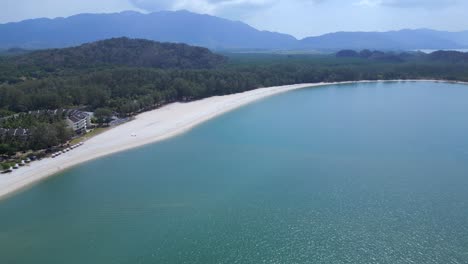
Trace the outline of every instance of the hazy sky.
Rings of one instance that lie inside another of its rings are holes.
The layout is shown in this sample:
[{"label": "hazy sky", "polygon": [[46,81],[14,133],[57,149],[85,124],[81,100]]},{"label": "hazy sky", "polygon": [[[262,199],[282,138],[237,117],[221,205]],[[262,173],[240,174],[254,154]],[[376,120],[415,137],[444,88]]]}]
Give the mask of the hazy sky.
[{"label": "hazy sky", "polygon": [[69,16],[80,13],[103,13],[133,10],[144,12],[185,9],[196,12],[215,15],[231,19],[240,20],[260,29],[288,33],[297,37],[301,37],[339,31],[382,31],[406,28],[428,28],[453,31],[468,30],[468,0],[462,0],[0,0],[0,23],[23,20],[28,18]]}]

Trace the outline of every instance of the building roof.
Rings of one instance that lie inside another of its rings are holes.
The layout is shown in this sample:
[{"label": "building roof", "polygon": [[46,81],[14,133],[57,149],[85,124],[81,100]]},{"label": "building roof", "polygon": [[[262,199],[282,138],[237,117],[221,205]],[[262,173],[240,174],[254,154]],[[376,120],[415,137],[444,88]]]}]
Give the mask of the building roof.
[{"label": "building roof", "polygon": [[75,110],[74,109],[71,113],[70,111],[68,118],[74,123],[81,122],[79,121],[85,120],[90,116],[87,113]]},{"label": "building roof", "polygon": [[5,135],[13,137],[21,137],[28,136],[30,133],[29,129],[17,128],[10,129],[0,128],[0,135]]}]

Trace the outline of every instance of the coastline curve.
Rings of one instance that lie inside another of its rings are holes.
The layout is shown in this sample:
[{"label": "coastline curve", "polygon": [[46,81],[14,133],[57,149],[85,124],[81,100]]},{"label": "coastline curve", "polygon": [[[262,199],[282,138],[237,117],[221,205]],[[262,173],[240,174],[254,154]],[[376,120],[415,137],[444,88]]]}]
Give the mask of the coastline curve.
[{"label": "coastline curve", "polygon": [[270,96],[294,90],[315,87],[359,83],[396,82],[438,82],[468,84],[464,82],[440,80],[376,80],[374,81],[355,81],[324,83],[310,83],[260,88],[240,93],[228,95],[211,97],[187,103],[172,103],[161,108],[137,115],[134,120],[109,130],[86,141],[84,145],[77,149],[55,158],[46,158],[24,167],[11,173],[0,176],[0,199],[4,199],[28,187],[60,172],[83,163],[119,152],[158,142],[181,134],[211,119],[240,107]]}]

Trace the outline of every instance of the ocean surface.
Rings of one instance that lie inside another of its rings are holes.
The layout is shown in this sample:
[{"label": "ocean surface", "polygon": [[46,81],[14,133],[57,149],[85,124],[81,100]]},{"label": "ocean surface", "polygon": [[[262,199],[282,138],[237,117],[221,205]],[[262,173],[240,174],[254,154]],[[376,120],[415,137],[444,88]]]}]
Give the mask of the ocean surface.
[{"label": "ocean surface", "polygon": [[337,85],[299,90],[268,98],[226,114],[201,125],[185,134],[160,143],[121,153],[84,164],[49,179],[0,203],[0,263],[7,264],[159,263],[214,263],[322,263],[327,264],[356,263],[468,264],[468,86],[459,84],[398,82]]}]

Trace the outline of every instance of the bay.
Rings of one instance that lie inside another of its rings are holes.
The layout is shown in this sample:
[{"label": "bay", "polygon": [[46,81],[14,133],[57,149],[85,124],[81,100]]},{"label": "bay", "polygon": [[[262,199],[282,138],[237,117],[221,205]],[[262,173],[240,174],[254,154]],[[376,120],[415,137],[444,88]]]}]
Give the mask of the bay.
[{"label": "bay", "polygon": [[308,263],[468,263],[468,85],[427,82],[378,82],[327,86],[298,90],[268,98],[213,119],[178,137],[90,162],[57,175],[0,203],[0,263]]}]

